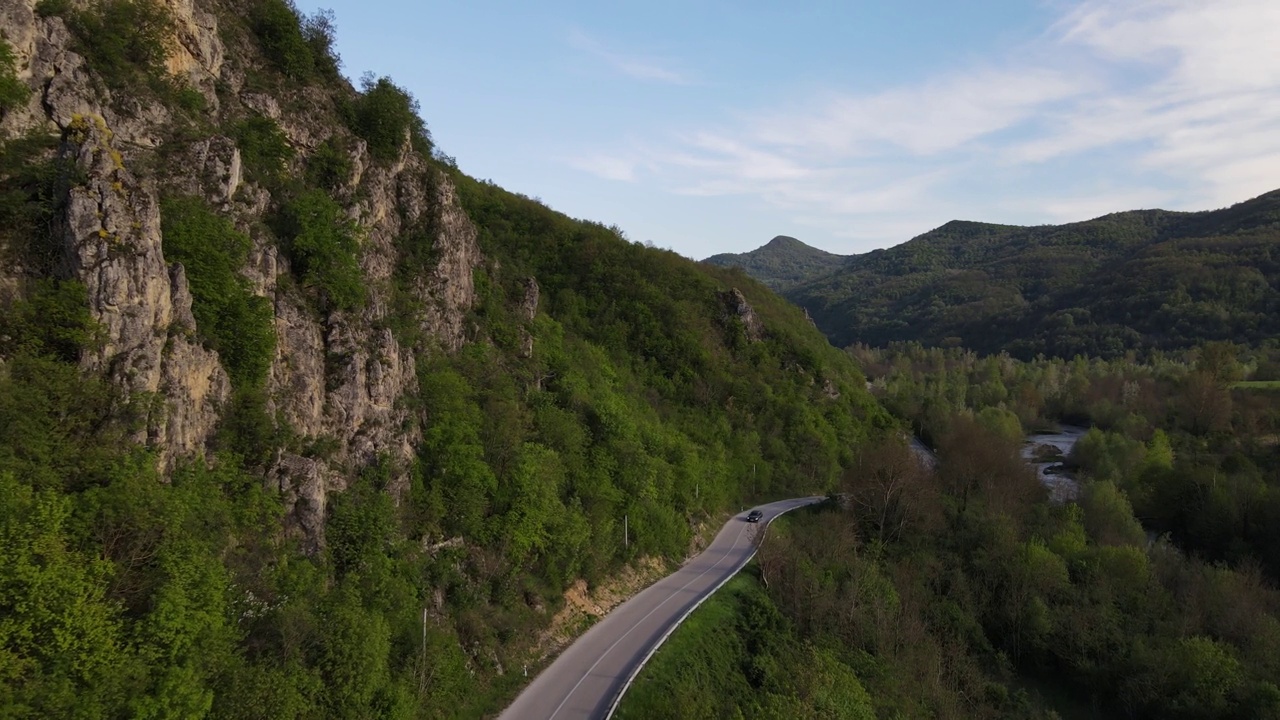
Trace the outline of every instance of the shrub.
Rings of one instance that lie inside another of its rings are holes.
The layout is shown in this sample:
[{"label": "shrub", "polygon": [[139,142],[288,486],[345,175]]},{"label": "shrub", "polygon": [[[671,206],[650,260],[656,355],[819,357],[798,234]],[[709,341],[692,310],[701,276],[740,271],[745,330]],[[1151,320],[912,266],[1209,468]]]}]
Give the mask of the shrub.
[{"label": "shrub", "polygon": [[252,27],[268,57],[289,79],[306,81],[316,76],[337,77],[340,62],[333,50],[335,28],[334,17],[332,11],[320,10],[314,15],[304,18],[290,0],[267,0],[257,4],[251,18]]},{"label": "shrub", "polygon": [[30,95],[30,91],[17,77],[13,52],[8,42],[0,37],[0,111],[7,111],[24,104]]},{"label": "shrub", "polygon": [[9,357],[20,354],[36,357],[49,357],[71,363],[78,361],[81,350],[91,345],[95,339],[98,326],[89,313],[85,286],[80,283],[70,281],[38,280],[26,299],[14,303],[0,315],[0,356]]},{"label": "shrub", "polygon": [[310,190],[300,195],[283,209],[278,222],[278,230],[285,242],[286,252],[305,285],[318,289],[322,294],[322,302],[337,309],[348,310],[358,307],[364,300],[364,290],[358,259],[358,246],[355,224],[345,218],[339,205],[321,190]]},{"label": "shrub", "polygon": [[308,79],[314,71],[314,61],[310,47],[302,35],[300,17],[295,7],[287,0],[268,0],[257,3],[251,18],[252,27],[265,52],[274,64],[291,79]]},{"label": "shrub", "polygon": [[169,197],[162,201],[163,250],[168,260],[183,263],[193,299],[192,308],[200,335],[220,355],[234,386],[238,388],[255,387],[263,385],[271,362],[275,344],[273,307],[268,299],[254,295],[239,271],[246,261],[251,247],[250,239],[235,230],[227,220],[216,215],[199,199],[187,197]]},{"label": "shrub", "polygon": [[293,155],[293,150],[279,125],[273,119],[259,115],[255,115],[238,123],[233,130],[233,134],[241,153],[241,158],[248,178],[254,182],[271,184],[279,181],[287,162]]},{"label": "shrub", "polygon": [[330,191],[336,190],[351,177],[352,167],[345,143],[336,137],[331,137],[319,146],[307,160],[307,179],[309,184]]},{"label": "shrub", "polygon": [[62,250],[50,227],[59,213],[69,184],[76,182],[81,171],[74,164],[74,158],[56,156],[57,139],[41,133],[34,132],[26,136],[0,142],[0,252],[39,274],[49,274],[60,261]]},{"label": "shrub", "polygon": [[366,74],[362,79],[363,94],[356,101],[352,110],[353,131],[367,142],[370,155],[378,160],[388,161],[396,159],[407,134],[417,150],[429,156],[432,145],[429,133],[419,114],[419,104],[409,92],[396,85],[387,77],[376,78],[371,74]]},{"label": "shrub", "polygon": [[165,78],[164,62],[172,45],[174,19],[166,6],[154,0],[108,0],[83,10],[75,10],[66,2],[45,0],[36,9],[41,14],[62,16],[76,39],[76,49],[110,86],[119,87],[131,85],[140,77]]}]

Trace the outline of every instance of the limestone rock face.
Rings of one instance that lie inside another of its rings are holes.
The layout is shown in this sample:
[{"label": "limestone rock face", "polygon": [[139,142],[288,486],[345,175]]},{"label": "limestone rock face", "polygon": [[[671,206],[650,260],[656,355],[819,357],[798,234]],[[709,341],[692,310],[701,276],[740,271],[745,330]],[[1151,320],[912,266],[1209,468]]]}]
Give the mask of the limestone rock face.
[{"label": "limestone rock face", "polygon": [[[172,74],[186,77],[194,87],[204,88],[211,85],[220,76],[224,58],[224,47],[218,34],[217,19],[215,15],[196,8],[192,0],[163,0],[172,12],[176,40],[166,61],[168,71]],[[213,97],[216,103],[216,93]]]},{"label": "limestone rock face", "polygon": [[525,284],[523,300],[521,304],[521,313],[524,319],[529,322],[533,321],[537,313],[540,297],[540,288],[535,278],[530,277],[525,280]]},{"label": "limestone rock face", "polygon": [[60,18],[38,18],[27,3],[10,0],[0,0],[7,34],[18,58],[18,66],[26,71],[18,73],[34,91],[26,113],[14,118],[6,118],[6,125],[12,127],[11,135],[51,125],[65,129],[75,116],[105,115],[82,57],[70,50],[73,38]]},{"label": "limestone rock face", "polygon": [[[407,488],[408,470],[421,439],[419,419],[399,399],[418,393],[416,349],[403,346],[385,325],[390,309],[389,286],[397,269],[396,237],[426,220],[437,231],[431,236],[435,265],[419,276],[412,290],[419,301],[417,320],[426,343],[450,353],[464,345],[466,315],[474,303],[473,271],[481,261],[474,228],[457,203],[452,186],[415,157],[385,167],[362,165],[362,200],[351,213],[365,233],[360,263],[369,293],[365,306],[356,312],[331,312],[319,318],[298,295],[276,293],[277,352],[268,383],[273,406],[299,435],[320,441],[333,449],[327,460],[318,462],[283,455],[271,472],[279,483],[294,485],[285,498],[310,547],[318,547],[324,540],[314,530],[322,527],[328,493],[345,489],[347,476],[341,470],[389,462],[393,478],[391,493],[398,495]],[[288,272],[287,261],[278,255],[271,258],[281,274]]]},{"label": "limestone rock face", "polygon": [[[163,472],[183,458],[206,454],[233,392],[217,353],[201,345],[185,268],[165,260],[161,234],[160,193],[198,196],[253,240],[249,260],[240,271],[252,292],[271,301],[275,311],[276,350],[266,381],[266,410],[291,439],[264,468],[264,482],[282,492],[292,527],[312,549],[321,547],[328,493],[343,490],[352,476],[371,463],[388,463],[393,479],[390,491],[397,496],[407,487],[408,471],[421,440],[421,419],[406,398],[418,393],[417,358],[423,352],[457,352],[469,339],[468,314],[476,300],[472,274],[482,263],[477,236],[448,178],[411,148],[408,136],[395,162],[373,162],[364,143],[347,129],[338,110],[344,89],[309,84],[271,94],[244,87],[260,57],[227,54],[212,6],[199,0],[161,0],[173,14],[174,34],[166,62],[168,72],[206,98],[208,137],[173,136],[181,111],[129,91],[112,91],[74,49],[77,43],[61,18],[36,16],[34,0],[0,0],[0,27],[14,51],[19,77],[32,91],[30,103],[0,116],[0,140],[35,131],[63,137],[62,151],[76,166],[57,232],[61,276],[85,283],[92,315],[103,327],[102,345],[81,359],[85,370],[109,377],[146,413],[145,427],[134,439],[157,451]],[[288,257],[269,220],[284,199],[248,179],[231,127],[253,113],[276,121],[291,149],[288,173],[305,173],[309,154],[331,137],[346,154],[349,171],[332,193],[358,231],[360,266],[368,301],[352,312],[320,311],[312,293],[292,280]],[[13,263],[0,269],[0,294],[15,297],[35,270]],[[404,271],[403,239],[427,244],[427,266]],[[417,330],[399,338],[389,327],[404,328],[404,302],[393,305],[393,287],[415,299],[410,322]],[[536,312],[536,283],[530,313]]]},{"label": "limestone rock face", "polygon": [[225,207],[230,204],[244,181],[240,150],[232,139],[224,136],[215,136],[191,143],[189,147],[176,158],[175,163],[189,170],[189,174],[174,178],[175,189],[190,195],[200,195],[216,206]]},{"label": "limestone rock face", "polygon": [[435,205],[438,209],[438,232],[435,245],[438,261],[434,269],[424,280],[419,289],[421,297],[426,305],[425,329],[438,338],[444,347],[452,352],[460,349],[466,340],[465,318],[475,301],[475,291],[472,272],[481,262],[476,230],[463,210],[452,185],[445,181],[438,185]]},{"label": "limestone rock face", "polygon": [[742,323],[748,340],[756,343],[764,337],[765,329],[763,324],[740,290],[732,288],[721,295],[727,311],[729,319],[736,319]]},{"label": "limestone rock face", "polygon": [[[532,322],[536,317],[540,294],[540,288],[535,278],[531,277],[526,279],[523,299],[520,308],[521,317],[528,323]],[[534,339],[532,333],[526,328],[521,328],[521,342],[519,356],[526,359],[533,357]]]},{"label": "limestone rock face", "polygon": [[120,112],[109,91],[93,78],[84,59],[72,50],[73,38],[62,19],[57,17],[41,18],[34,13],[35,3],[28,0],[0,0],[0,25],[14,50],[19,76],[33,92],[27,106],[8,113],[0,124],[4,137],[14,137],[34,130],[52,132],[69,128],[75,118],[96,116],[104,119],[116,138],[137,146],[153,147],[160,141],[156,132],[169,118],[168,110],[157,104],[134,104],[127,112]]},{"label": "limestone rock face", "polygon": [[72,117],[65,150],[72,155],[86,182],[70,189],[65,217],[64,246],[65,274],[85,284],[91,312],[103,329],[102,347],[83,358],[87,368],[107,374],[133,399],[153,397],[145,428],[136,439],[158,450],[165,468],[177,457],[200,452],[213,432],[231,386],[215,352],[195,344],[191,297],[182,266],[166,264],[162,254],[159,205],[154,186],[139,182],[123,165],[122,156],[113,144],[113,134],[101,117]]}]

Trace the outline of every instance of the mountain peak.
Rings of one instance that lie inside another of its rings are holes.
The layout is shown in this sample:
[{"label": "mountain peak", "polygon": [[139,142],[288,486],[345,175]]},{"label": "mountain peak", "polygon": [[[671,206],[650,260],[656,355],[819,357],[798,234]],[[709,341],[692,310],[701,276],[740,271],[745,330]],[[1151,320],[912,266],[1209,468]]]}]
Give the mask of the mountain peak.
[{"label": "mountain peak", "polygon": [[813,276],[824,274],[842,265],[846,258],[808,245],[791,236],[778,235],[764,245],[746,253],[717,255],[707,258],[704,262],[725,267],[739,267],[768,286],[777,290]]}]

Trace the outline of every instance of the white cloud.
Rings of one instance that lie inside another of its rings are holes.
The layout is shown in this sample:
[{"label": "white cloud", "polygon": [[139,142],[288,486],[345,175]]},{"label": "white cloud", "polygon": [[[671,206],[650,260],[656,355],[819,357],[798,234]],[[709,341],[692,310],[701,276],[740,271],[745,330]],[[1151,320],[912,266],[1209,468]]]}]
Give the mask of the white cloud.
[{"label": "white cloud", "polygon": [[[1280,186],[1280,1],[1265,0],[1083,0],[1064,13],[1045,36],[1009,55],[874,94],[829,92],[785,108],[760,110],[725,126],[679,134],[610,156],[612,160],[577,165],[601,176],[653,181],[675,193],[711,196],[745,194],[784,209],[807,223],[831,228],[876,226],[889,230],[946,210],[978,220],[999,208],[1020,207],[1014,215],[1053,221],[1079,220],[1107,212],[1162,203],[1216,208]],[[880,244],[908,239],[884,236]]]},{"label": "white cloud", "polygon": [[569,42],[572,47],[585,52],[609,66],[617,72],[636,80],[677,85],[689,85],[692,81],[687,74],[673,67],[669,60],[647,56],[625,54],[609,48],[597,39],[579,29],[572,29],[569,35]]},{"label": "white cloud", "polygon": [[567,162],[574,167],[604,179],[619,181],[631,181],[635,179],[637,167],[635,162],[626,158],[602,154],[596,154],[568,158]]},{"label": "white cloud", "polygon": [[889,145],[916,155],[932,155],[951,150],[983,136],[1018,124],[1043,105],[1080,94],[1088,81],[1048,68],[1012,69],[984,68],[937,78],[919,86],[899,88],[870,96],[834,95],[823,99],[810,109],[797,113],[769,115],[755,122],[749,133],[759,142],[797,148],[814,152],[861,156],[884,153]]}]

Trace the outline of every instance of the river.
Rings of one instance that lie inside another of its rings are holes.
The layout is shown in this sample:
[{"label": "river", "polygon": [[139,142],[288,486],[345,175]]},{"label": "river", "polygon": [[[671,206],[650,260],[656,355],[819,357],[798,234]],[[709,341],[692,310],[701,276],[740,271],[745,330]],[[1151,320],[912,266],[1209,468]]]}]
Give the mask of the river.
[{"label": "river", "polygon": [[1087,428],[1065,425],[1060,425],[1057,432],[1047,433],[1038,433],[1028,436],[1022,448],[1022,457],[1036,469],[1040,480],[1050,491],[1051,499],[1056,502],[1068,502],[1078,498],[1080,488],[1076,479],[1066,472],[1062,461],[1069,455],[1076,442],[1087,432]]}]

